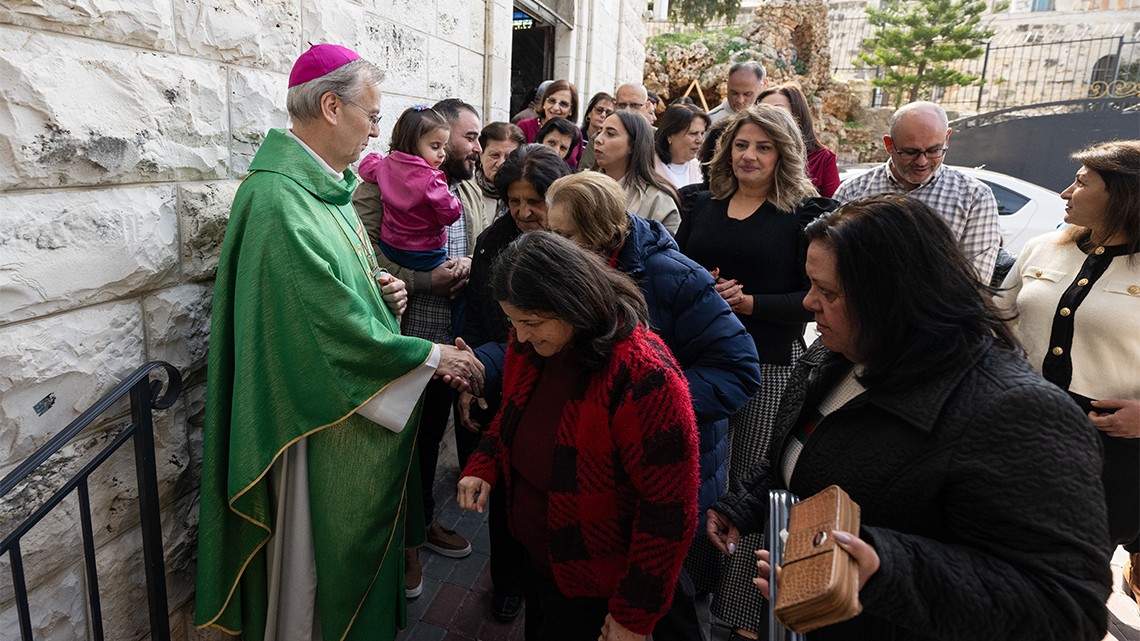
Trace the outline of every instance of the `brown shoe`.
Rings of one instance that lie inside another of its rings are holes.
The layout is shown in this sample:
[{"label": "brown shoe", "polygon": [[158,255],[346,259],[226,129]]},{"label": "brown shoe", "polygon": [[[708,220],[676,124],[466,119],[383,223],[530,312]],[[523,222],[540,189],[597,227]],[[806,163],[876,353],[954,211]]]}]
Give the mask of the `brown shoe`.
[{"label": "brown shoe", "polygon": [[1129,589],[1133,598],[1140,606],[1140,553],[1130,553],[1128,559],[1124,564],[1122,569],[1126,585]]},{"label": "brown shoe", "polygon": [[427,539],[425,547],[441,555],[452,558],[463,558],[470,554],[472,549],[470,543],[454,531],[445,528],[437,521],[433,521],[427,529]]},{"label": "brown shoe", "polygon": [[418,553],[418,549],[411,548],[404,551],[405,561],[405,582],[406,598],[411,599],[415,598],[421,595],[423,588],[423,579],[422,568]]}]

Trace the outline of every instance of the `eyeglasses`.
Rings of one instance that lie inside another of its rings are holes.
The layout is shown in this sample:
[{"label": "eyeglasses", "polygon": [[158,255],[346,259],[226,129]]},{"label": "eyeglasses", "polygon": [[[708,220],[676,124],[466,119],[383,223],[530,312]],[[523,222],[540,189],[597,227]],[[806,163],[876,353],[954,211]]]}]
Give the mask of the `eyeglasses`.
[{"label": "eyeglasses", "polygon": [[554,98],[547,98],[544,104],[547,106],[558,106],[565,110],[570,109],[572,103],[565,101],[560,101]]},{"label": "eyeglasses", "polygon": [[607,117],[613,113],[613,110],[605,108],[604,106],[598,105],[593,110],[593,112],[599,115],[603,115]]},{"label": "eyeglasses", "polygon": [[617,110],[639,110],[645,106],[645,102],[632,103],[634,102],[618,102],[615,106]]},{"label": "eyeglasses", "polygon": [[372,127],[378,126],[382,119],[382,116],[378,114],[374,114],[370,112],[362,106],[350,100],[348,100],[342,96],[339,96],[342,101],[346,103],[354,106],[362,110],[368,118]]},{"label": "eyeglasses", "polygon": [[949,147],[936,147],[931,149],[921,150],[907,150],[895,149],[895,152],[902,158],[909,161],[917,159],[921,155],[932,160],[942,158]]}]

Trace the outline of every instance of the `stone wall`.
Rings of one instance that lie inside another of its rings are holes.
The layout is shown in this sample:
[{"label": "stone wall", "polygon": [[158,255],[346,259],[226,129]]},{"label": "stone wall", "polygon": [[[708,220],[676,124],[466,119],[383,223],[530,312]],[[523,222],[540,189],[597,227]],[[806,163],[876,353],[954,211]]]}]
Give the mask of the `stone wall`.
[{"label": "stone wall", "polygon": [[613,93],[618,85],[629,82],[642,83],[642,64],[645,54],[646,27],[641,17],[647,6],[647,0],[577,0],[576,22],[579,27],[572,30],[561,24],[556,25],[554,77],[569,80],[578,90],[582,110],[596,92]]},{"label": "stone wall", "polygon": [[[1029,0],[1017,0],[1008,10],[995,14],[983,14],[983,24],[996,32],[989,42],[989,53],[976,59],[953,62],[951,67],[987,79],[983,87],[972,86],[952,87],[936,91],[935,100],[952,109],[965,113],[985,112],[1005,108],[1045,102],[1080,99],[1108,91],[1108,86],[1089,86],[1098,66],[1119,53],[1123,65],[1140,62],[1140,16],[1135,9],[1119,8],[1115,0],[1101,9],[1101,2],[1090,3],[1086,0],[1057,0],[1056,11],[1030,11]],[[847,81],[874,77],[874,68],[857,69],[849,66],[856,56],[863,38],[873,36],[875,29],[863,19],[868,0],[833,0],[828,4],[831,24],[835,76]],[[1140,91],[1134,84],[1112,87],[1115,95],[1134,95]],[[1121,0],[1122,5],[1134,0]]]},{"label": "stone wall", "polygon": [[[313,41],[348,45],[386,70],[383,105],[384,132],[368,149],[384,152],[395,117],[411,104],[456,96],[479,107],[486,122],[508,118],[512,4],[507,0],[226,0],[27,0],[0,3],[0,366],[0,475],[5,475],[144,361],[164,360],[176,365],[186,381],[181,399],[157,418],[158,469],[171,619],[175,639],[214,637],[191,628],[205,368],[213,277],[233,195],[268,127],[286,127],[285,88],[291,62]],[[120,640],[142,639],[147,627],[132,454],[129,446],[99,469],[91,485],[106,638]],[[72,496],[23,540],[36,638],[83,639],[89,634],[76,503]],[[615,80],[636,80],[644,45],[637,32],[646,0],[581,0],[607,34],[599,41],[586,27],[578,31],[579,46],[559,62],[590,88],[612,90]],[[0,537],[126,425],[125,403],[87,431],[0,504]],[[0,561],[0,631],[17,629],[7,557]]]},{"label": "stone wall", "polygon": [[[287,125],[284,103],[287,72],[307,42],[336,42],[352,47],[387,71],[383,109],[386,124],[410,104],[457,96],[502,119],[506,114],[508,84],[485,86],[485,67],[505,78],[510,52],[509,3],[454,0],[377,2],[272,0],[89,2],[81,5],[43,0],[0,10],[0,64],[6,88],[0,98],[0,473],[7,473],[130,371],[149,360],[166,360],[180,369],[187,387],[174,407],[160,414],[156,441],[171,621],[175,638],[214,636],[192,630],[198,474],[212,279],[233,193],[268,128]],[[106,638],[139,639],[148,628],[132,456],[129,446],[101,467],[91,485]],[[71,498],[24,540],[34,626],[43,638],[83,639],[88,627],[76,506]],[[51,461],[1,509],[6,530],[125,425],[122,406]],[[9,573],[0,567],[0,630],[16,629]],[[485,60],[487,11],[504,19],[490,61]],[[41,417],[32,408],[50,394],[57,400]],[[385,150],[388,130],[370,149]]]}]

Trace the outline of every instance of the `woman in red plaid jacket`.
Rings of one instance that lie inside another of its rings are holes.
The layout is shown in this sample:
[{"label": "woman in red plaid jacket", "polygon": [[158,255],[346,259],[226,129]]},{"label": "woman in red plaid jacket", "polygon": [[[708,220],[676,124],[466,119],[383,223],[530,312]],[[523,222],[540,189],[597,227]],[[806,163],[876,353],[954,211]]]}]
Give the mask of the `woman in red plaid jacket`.
[{"label": "woman in red plaid jacket", "polygon": [[514,325],[504,371],[503,402],[499,415],[468,462],[459,485],[458,501],[463,508],[482,511],[492,484],[505,483],[511,532],[527,547],[525,638],[529,641],[596,639],[643,639],[669,607],[677,578],[697,521],[698,447],[696,427],[687,383],[667,347],[647,328],[647,307],[635,283],[571,242],[548,232],[536,232],[520,237],[500,255],[494,270],[491,289]]}]

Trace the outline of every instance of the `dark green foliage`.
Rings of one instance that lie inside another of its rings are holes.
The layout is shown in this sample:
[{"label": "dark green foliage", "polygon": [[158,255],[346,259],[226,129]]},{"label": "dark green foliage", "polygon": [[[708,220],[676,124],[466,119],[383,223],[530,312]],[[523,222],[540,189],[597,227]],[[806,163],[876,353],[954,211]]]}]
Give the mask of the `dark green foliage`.
[{"label": "dark green foliage", "polygon": [[739,13],[741,0],[670,0],[669,7],[669,18],[675,22],[701,27],[722,18],[731,23]]},{"label": "dark green foliage", "polygon": [[647,50],[656,50],[664,63],[665,61],[665,46],[671,44],[687,46],[697,42],[703,43],[712,53],[712,64],[720,64],[728,61],[737,62],[759,58],[758,47],[742,37],[743,25],[706,31],[666,33],[647,39]]},{"label": "dark green foliage", "polygon": [[[875,36],[864,41],[864,51],[853,64],[861,67],[861,63],[886,68],[886,77],[871,81],[892,95],[896,106],[900,105],[904,97],[911,102],[927,96],[932,88],[975,84],[979,78],[950,68],[948,63],[959,60],[976,58],[984,54],[983,41],[994,34],[993,30],[980,27],[981,15],[987,9],[985,0],[894,0],[881,9],[867,8],[868,21],[879,28]],[[1004,10],[1007,5],[1001,2],[993,8],[995,12]]]},{"label": "dark green foliage", "polygon": [[1120,65],[1116,80],[1123,82],[1136,82],[1140,81],[1140,60],[1129,63],[1124,63]]}]

